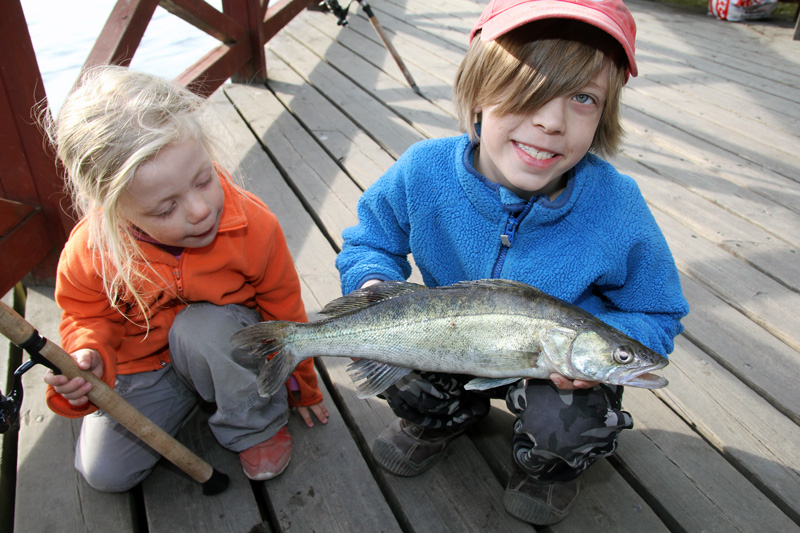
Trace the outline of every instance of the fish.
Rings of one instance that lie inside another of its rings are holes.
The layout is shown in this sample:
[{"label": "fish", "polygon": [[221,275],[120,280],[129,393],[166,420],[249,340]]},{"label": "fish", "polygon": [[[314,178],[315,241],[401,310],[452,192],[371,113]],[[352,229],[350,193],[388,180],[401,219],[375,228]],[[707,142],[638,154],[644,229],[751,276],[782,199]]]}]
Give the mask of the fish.
[{"label": "fish", "polygon": [[546,379],[554,372],[569,378],[651,389],[661,388],[669,384],[665,377],[652,373],[666,367],[668,359],[577,306],[522,282],[502,279],[487,279],[434,287],[399,281],[387,281],[360,289],[330,302],[320,311],[325,318],[305,323],[282,321],[258,322],[237,332],[230,338],[233,345],[257,357],[274,356],[264,363],[258,374],[258,391],[263,396],[273,396],[286,381],[296,366],[305,359],[318,356],[345,357],[355,359],[346,369],[356,385],[358,398],[367,398],[381,393],[414,370],[474,376],[464,387],[471,390],[485,390],[527,379]]}]

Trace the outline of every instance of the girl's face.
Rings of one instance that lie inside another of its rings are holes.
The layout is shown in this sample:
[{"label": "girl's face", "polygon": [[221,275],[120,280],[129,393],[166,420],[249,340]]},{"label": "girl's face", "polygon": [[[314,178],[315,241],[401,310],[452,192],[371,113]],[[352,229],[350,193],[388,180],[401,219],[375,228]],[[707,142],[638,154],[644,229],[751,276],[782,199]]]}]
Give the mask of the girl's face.
[{"label": "girl's face", "polygon": [[480,135],[480,149],[476,151],[474,165],[476,169],[490,180],[507,188],[526,200],[536,195],[547,195],[552,201],[563,191],[565,184],[563,177],[589,151],[607,99],[609,67],[605,66],[580,92],[556,97],[531,114],[498,116],[495,111],[497,106],[477,107],[476,112],[482,113]]},{"label": "girl's face", "polygon": [[121,212],[128,221],[157,241],[165,245],[193,248],[203,247],[211,243],[215,237],[218,229],[224,202],[224,194],[219,179],[209,156],[200,142],[190,139],[167,146],[151,159],[139,166],[121,199]]}]

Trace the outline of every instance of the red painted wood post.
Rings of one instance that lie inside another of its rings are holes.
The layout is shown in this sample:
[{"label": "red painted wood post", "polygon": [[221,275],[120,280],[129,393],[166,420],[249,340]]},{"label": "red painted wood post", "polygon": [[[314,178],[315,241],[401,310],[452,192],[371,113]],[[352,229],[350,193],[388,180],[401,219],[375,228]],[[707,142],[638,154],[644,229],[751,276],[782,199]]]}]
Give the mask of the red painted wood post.
[{"label": "red painted wood post", "polygon": [[[35,123],[32,110],[37,103],[45,100],[45,92],[20,0],[5,0],[0,11],[0,50],[4,51],[0,56],[0,91],[2,118],[0,126],[0,196],[5,199],[21,202],[41,209],[46,222],[46,231],[24,236],[33,247],[42,243],[35,240],[48,242],[50,251],[42,261],[38,260],[27,267],[26,272],[30,270],[37,282],[47,282],[54,279],[58,256],[75,221],[64,213],[71,212],[71,203],[64,189],[63,179],[53,154],[44,149],[43,133]],[[15,261],[25,260],[14,256]]]},{"label": "red painted wood post", "polygon": [[110,64],[129,66],[136,50],[159,3],[159,0],[135,0],[130,2],[117,1],[90,53],[82,69],[84,69],[99,65]]},{"label": "red painted wood post", "polygon": [[246,65],[232,76],[233,81],[239,83],[265,83],[267,78],[266,59],[264,48],[265,40],[263,26],[263,17],[266,9],[262,4],[262,0],[223,0],[223,12],[247,29],[251,56]]}]

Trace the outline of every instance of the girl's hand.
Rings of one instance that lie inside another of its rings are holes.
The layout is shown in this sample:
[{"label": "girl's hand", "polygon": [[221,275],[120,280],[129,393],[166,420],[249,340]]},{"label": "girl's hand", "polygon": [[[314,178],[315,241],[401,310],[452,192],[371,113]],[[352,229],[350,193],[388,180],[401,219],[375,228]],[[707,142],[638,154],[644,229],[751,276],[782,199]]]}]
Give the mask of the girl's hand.
[{"label": "girl's hand", "polygon": [[600,381],[572,380],[557,373],[553,373],[549,376],[559,389],[564,390],[589,389],[599,385]]},{"label": "girl's hand", "polygon": [[[47,370],[44,377],[44,381],[49,385],[53,386],[56,392],[60,394],[69,401],[70,405],[79,406],[85,404],[89,401],[87,396],[93,385],[79,376],[68,381],[67,376],[54,374],[51,370]],[[99,378],[102,378],[104,367],[103,361],[99,352],[93,349],[81,349],[70,354],[76,362],[79,368],[89,371]]]},{"label": "girl's hand", "polygon": [[319,403],[308,407],[297,407],[297,410],[307,427],[313,427],[314,423],[310,414],[310,410],[322,424],[326,424],[328,420],[329,412],[323,401]]}]

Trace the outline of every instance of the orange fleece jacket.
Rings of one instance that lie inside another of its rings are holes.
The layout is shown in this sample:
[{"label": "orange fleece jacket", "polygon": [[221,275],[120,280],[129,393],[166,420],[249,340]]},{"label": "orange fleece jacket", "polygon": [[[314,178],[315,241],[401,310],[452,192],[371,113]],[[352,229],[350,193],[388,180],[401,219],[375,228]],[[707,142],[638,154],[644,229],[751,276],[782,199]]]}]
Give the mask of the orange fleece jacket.
[{"label": "orange fleece jacket", "polygon": [[[157,274],[148,273],[148,277],[158,281],[145,284],[142,292],[149,307],[149,330],[145,327],[140,308],[133,306],[132,299],[123,297],[122,309],[128,308],[129,320],[111,306],[104,292],[100,276],[93,263],[86,220],[81,220],[73,230],[60,258],[57,275],[55,298],[63,312],[60,330],[62,348],[71,353],[83,347],[99,350],[104,360],[103,380],[113,388],[117,374],[131,374],[159,369],[170,361],[168,333],[176,315],[191,302],[208,302],[219,305],[240,304],[259,310],[263,320],[308,321],[301,298],[300,283],[281,228],[275,216],[260,199],[234,185],[224,171],[217,169],[226,196],[218,234],[212,243],[202,248],[185,248],[179,259],[155,245],[140,242],[143,252]],[[290,405],[309,406],[323,401],[312,362],[310,358],[300,364],[293,374],[299,386],[299,401],[289,394]],[[81,417],[96,410],[95,405],[74,406],[48,386],[46,396],[48,405],[57,414],[71,418]]]}]

